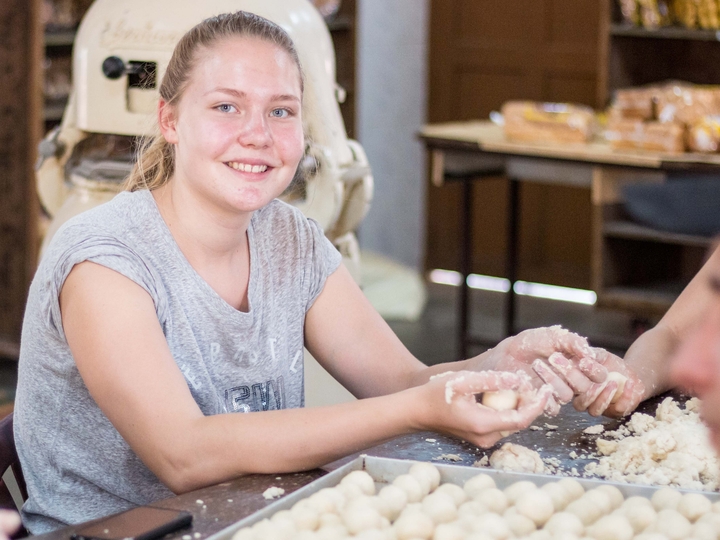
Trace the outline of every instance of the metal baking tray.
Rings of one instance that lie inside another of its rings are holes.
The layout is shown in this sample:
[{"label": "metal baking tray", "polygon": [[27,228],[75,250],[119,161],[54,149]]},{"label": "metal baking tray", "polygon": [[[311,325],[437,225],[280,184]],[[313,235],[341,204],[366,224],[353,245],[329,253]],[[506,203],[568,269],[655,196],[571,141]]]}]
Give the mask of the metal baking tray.
[{"label": "metal baking tray", "polygon": [[[270,517],[280,510],[289,509],[299,501],[308,497],[321,489],[338,485],[344,476],[355,470],[364,470],[372,476],[378,486],[389,484],[398,476],[406,473],[416,461],[365,456],[360,457],[267,506],[263,509],[210,536],[205,540],[230,540],[234,533],[257,522]],[[462,486],[466,480],[481,473],[487,474],[494,479],[500,490],[518,481],[529,480],[539,486],[547,483],[556,482],[566,476],[561,476],[508,472],[484,468],[437,464],[433,463],[440,471],[442,483],[454,483]],[[587,490],[603,485],[612,485],[618,488],[626,498],[633,496],[641,496],[649,498],[663,486],[647,486],[573,477]],[[713,502],[720,500],[720,493],[673,488],[681,492],[701,493]]]}]

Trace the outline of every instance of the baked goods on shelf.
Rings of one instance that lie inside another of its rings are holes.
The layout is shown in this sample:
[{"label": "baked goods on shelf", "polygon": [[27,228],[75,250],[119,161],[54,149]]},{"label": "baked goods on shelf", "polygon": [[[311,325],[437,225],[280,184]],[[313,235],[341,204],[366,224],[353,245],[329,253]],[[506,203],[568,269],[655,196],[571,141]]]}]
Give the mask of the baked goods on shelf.
[{"label": "baked goods on shelf", "polygon": [[592,109],[584,106],[561,103],[544,103],[528,101],[509,101],[504,104],[502,108],[505,135],[510,140],[521,142],[585,143],[590,140],[594,132],[595,116]]}]

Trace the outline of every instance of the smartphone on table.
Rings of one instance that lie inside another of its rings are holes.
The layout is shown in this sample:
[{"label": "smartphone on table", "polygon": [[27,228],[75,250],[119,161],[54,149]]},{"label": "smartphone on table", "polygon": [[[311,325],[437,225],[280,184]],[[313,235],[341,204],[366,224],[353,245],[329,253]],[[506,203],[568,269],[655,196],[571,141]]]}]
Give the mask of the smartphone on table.
[{"label": "smartphone on table", "polygon": [[190,525],[192,521],[192,515],[188,512],[151,507],[137,507],[109,517],[83,527],[71,535],[71,540],[151,540]]}]

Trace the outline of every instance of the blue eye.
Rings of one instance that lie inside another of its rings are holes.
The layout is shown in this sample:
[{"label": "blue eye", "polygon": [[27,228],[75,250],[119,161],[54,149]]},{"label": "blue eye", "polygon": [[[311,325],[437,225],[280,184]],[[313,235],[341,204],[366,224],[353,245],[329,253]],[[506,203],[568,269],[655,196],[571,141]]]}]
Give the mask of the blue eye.
[{"label": "blue eye", "polygon": [[236,109],[235,108],[234,106],[229,104],[220,104],[215,108],[221,112],[227,113],[232,112]]},{"label": "blue eye", "polygon": [[275,118],[285,118],[289,116],[291,112],[287,109],[283,108],[279,108],[277,109],[273,109],[271,113],[271,115]]}]

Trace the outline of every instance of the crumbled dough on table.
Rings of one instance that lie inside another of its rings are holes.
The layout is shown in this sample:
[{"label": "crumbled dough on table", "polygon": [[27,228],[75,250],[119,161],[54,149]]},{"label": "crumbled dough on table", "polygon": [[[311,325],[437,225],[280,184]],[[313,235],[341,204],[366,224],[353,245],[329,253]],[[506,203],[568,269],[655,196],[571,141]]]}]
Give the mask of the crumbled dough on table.
[{"label": "crumbled dough on table", "polygon": [[590,426],[584,430],[583,429],[583,433],[588,434],[599,434],[604,432],[604,427],[601,423],[596,425]]},{"label": "crumbled dough on table", "polygon": [[456,454],[443,454],[432,458],[432,460],[440,461],[444,461],[459,462],[463,460],[463,458]]},{"label": "crumbled dough on table", "polygon": [[494,452],[489,459],[490,465],[494,468],[500,470],[533,473],[543,473],[545,470],[545,466],[539,454],[535,451],[521,445],[512,443],[504,443],[502,447]]},{"label": "crumbled dough on table", "polygon": [[688,401],[683,409],[669,396],[658,406],[655,417],[641,413],[634,413],[626,425],[606,433],[606,438],[598,438],[596,443],[600,457],[598,462],[593,462],[585,466],[586,473],[614,481],[651,485],[666,485],[683,488],[713,491],[720,486],[720,463],[709,442],[707,429],[699,417],[699,401],[695,398]]},{"label": "crumbled dough on table", "polygon": [[274,486],[272,486],[267,489],[262,494],[265,499],[269,500],[280,497],[285,493],[285,489]]}]

